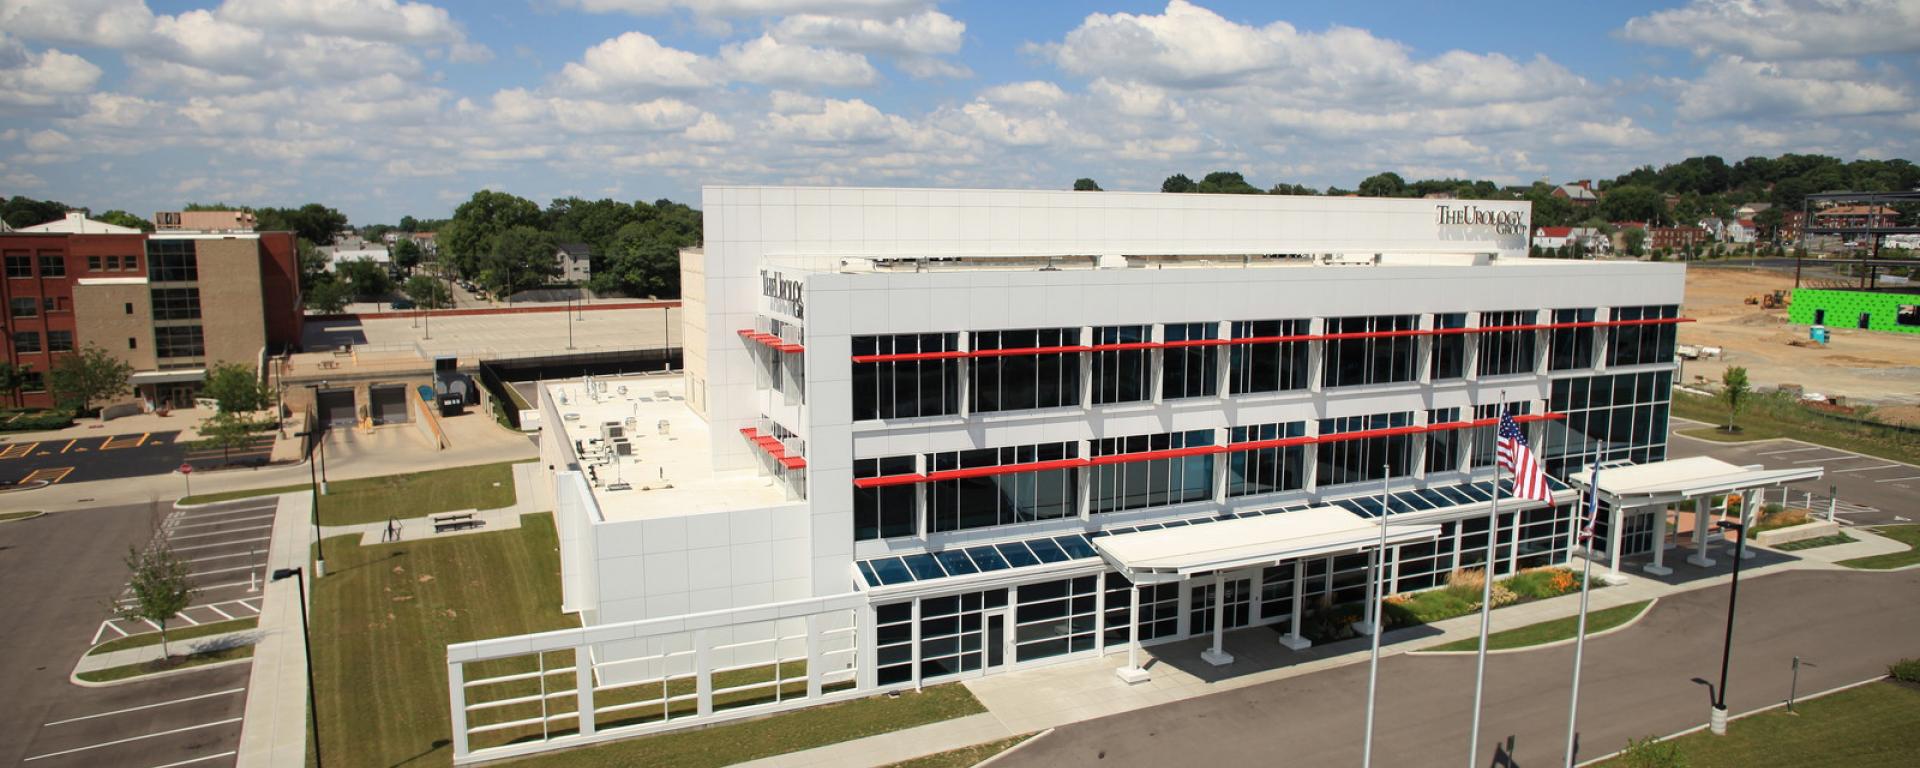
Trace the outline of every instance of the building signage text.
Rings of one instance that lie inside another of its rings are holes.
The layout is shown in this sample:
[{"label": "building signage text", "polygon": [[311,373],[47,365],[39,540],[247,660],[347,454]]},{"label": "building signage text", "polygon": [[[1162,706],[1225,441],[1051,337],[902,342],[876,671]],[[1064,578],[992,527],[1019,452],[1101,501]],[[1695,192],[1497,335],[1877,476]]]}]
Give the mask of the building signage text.
[{"label": "building signage text", "polygon": [[1474,205],[1455,206],[1451,205],[1439,205],[1438,210],[1438,224],[1443,227],[1492,227],[1497,234],[1525,234],[1528,230],[1526,213],[1519,211],[1485,209]]},{"label": "building signage text", "polygon": [[804,304],[803,283],[799,280],[786,279],[782,273],[763,269],[760,273],[763,296],[769,299],[771,311],[789,316],[795,319],[804,319]]}]

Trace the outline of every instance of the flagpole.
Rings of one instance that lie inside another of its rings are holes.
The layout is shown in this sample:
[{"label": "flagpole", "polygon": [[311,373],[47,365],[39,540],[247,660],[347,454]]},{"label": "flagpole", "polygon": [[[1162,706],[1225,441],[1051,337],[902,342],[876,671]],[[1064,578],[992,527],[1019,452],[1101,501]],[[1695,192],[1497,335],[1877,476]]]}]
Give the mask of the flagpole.
[{"label": "flagpole", "polygon": [[1370,591],[1372,599],[1371,653],[1367,699],[1365,738],[1363,748],[1363,768],[1370,768],[1375,716],[1375,704],[1381,637],[1383,633],[1384,617],[1382,608],[1384,601],[1384,580],[1388,517],[1390,509],[1390,462],[1383,462],[1382,499],[1379,527],[1379,539],[1375,556],[1375,570],[1372,578],[1374,585]]},{"label": "flagpole", "polygon": [[1498,418],[1504,411],[1505,401],[1502,389],[1499,405],[1496,410],[1495,459],[1493,463],[1494,471],[1491,482],[1491,500],[1488,530],[1487,557],[1483,567],[1483,594],[1480,619],[1469,763],[1469,768],[1477,768],[1477,753],[1484,694],[1484,681],[1490,620],[1494,560],[1497,552],[1500,464],[1498,457]]},{"label": "flagpole", "polygon": [[1599,501],[1598,486],[1599,461],[1606,454],[1603,441],[1600,452],[1596,458],[1589,482],[1590,501],[1587,521],[1581,527],[1579,537],[1583,547],[1583,567],[1579,615],[1577,623],[1573,678],[1571,690],[1565,768],[1573,768],[1575,759],[1578,701],[1589,604],[1591,567],[1593,559],[1590,547],[1593,537],[1592,525],[1597,518]]}]

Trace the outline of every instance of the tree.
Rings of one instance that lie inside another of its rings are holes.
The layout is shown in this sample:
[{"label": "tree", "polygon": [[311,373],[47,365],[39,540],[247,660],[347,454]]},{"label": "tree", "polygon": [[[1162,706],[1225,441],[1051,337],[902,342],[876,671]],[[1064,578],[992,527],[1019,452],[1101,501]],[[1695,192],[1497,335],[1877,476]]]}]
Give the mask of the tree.
[{"label": "tree", "polygon": [[1320,191],[1304,185],[1281,182],[1274,185],[1269,189],[1268,194],[1277,195],[1288,195],[1311,196],[1318,195]]},{"label": "tree", "polygon": [[1535,182],[1524,194],[1522,198],[1532,203],[1532,223],[1536,226],[1567,226],[1574,215],[1573,204],[1567,199],[1554,194],[1555,186],[1542,182]]},{"label": "tree", "polygon": [[336,234],[348,228],[349,220],[345,214],[319,203],[309,203],[296,209],[286,208],[261,208],[253,211],[256,217],[256,229],[262,231],[289,231],[318,245],[329,245],[334,242]]},{"label": "tree", "polygon": [[622,227],[605,249],[599,250],[592,283],[594,291],[617,292],[638,296],[678,297],[680,293],[678,255],[680,250],[701,243],[702,225],[700,212],[685,205],[662,199],[652,204],[636,203],[634,208],[639,220]]},{"label": "tree", "polygon": [[1624,248],[1627,255],[1637,257],[1643,254],[1646,241],[1648,236],[1646,230],[1638,227],[1629,227],[1622,230],[1621,234]]},{"label": "tree", "polygon": [[414,275],[404,282],[401,290],[421,308],[430,309],[444,308],[451,305],[451,299],[445,284],[436,278],[426,275]]},{"label": "tree", "polygon": [[345,283],[331,274],[327,274],[325,279],[316,282],[304,294],[306,306],[321,314],[338,314],[344,311],[351,298],[351,290]]},{"label": "tree", "polygon": [[123,619],[150,621],[159,628],[163,661],[168,655],[166,635],[168,621],[190,605],[197,591],[192,585],[188,564],[175,556],[165,544],[157,544],[143,553],[131,547],[125,561],[132,574],[127,586],[132,598],[118,610]]},{"label": "tree", "polygon": [[146,232],[151,232],[155,230],[154,224],[149,220],[118,209],[112,209],[94,217],[97,220],[109,224],[139,229]]},{"label": "tree", "polygon": [[121,396],[130,392],[129,379],[133,369],[131,365],[110,355],[106,350],[90,342],[76,353],[61,357],[54,363],[48,375],[48,385],[58,402],[80,414],[93,412],[93,402]]},{"label": "tree", "polygon": [[70,208],[66,204],[51,200],[38,200],[17,195],[0,204],[0,217],[9,226],[16,228],[36,225],[61,219]]},{"label": "tree", "polygon": [[613,238],[622,227],[641,218],[640,209],[645,203],[633,206],[612,199],[586,200],[575,197],[554,199],[544,214],[545,222],[541,227],[555,235],[557,241],[586,243],[597,254],[611,244]]},{"label": "tree", "polygon": [[1736,431],[1735,419],[1740,408],[1748,401],[1751,390],[1746,368],[1737,366],[1726,369],[1723,374],[1721,398],[1729,407],[1729,419],[1725,431],[1730,432]]},{"label": "tree", "polygon": [[202,388],[202,395],[218,402],[220,412],[240,413],[264,410],[272,404],[273,391],[253,370],[239,363],[219,363],[210,367],[207,371]]},{"label": "tree", "polygon": [[1384,172],[1367,178],[1360,183],[1358,191],[1361,196],[1368,197],[1400,197],[1406,189],[1406,184],[1403,178],[1396,173],[1390,172]]},{"label": "tree", "polygon": [[1163,181],[1160,192],[1167,193],[1186,193],[1196,191],[1196,185],[1190,178],[1183,174],[1174,174]]},{"label": "tree", "polygon": [[0,393],[9,396],[13,401],[16,407],[22,404],[20,394],[26,385],[31,368],[31,364],[17,364],[5,361],[0,361]]},{"label": "tree", "polygon": [[483,282],[499,296],[509,298],[522,289],[540,286],[559,271],[555,258],[558,248],[556,240],[552,234],[527,225],[519,225],[500,233],[489,256],[484,262],[480,273]]},{"label": "tree", "polygon": [[395,267],[407,273],[411,273],[421,262],[424,255],[418,244],[409,238],[402,238],[391,248],[391,255]]},{"label": "tree", "polygon": [[438,237],[459,273],[470,278],[478,276],[486,259],[494,253],[496,240],[507,230],[517,227],[538,228],[544,224],[540,208],[534,202],[506,193],[482,189],[457,208],[449,227],[442,228]]},{"label": "tree", "polygon": [[1204,193],[1223,194],[1264,194],[1262,190],[1248,183],[1240,172],[1214,171],[1205,176],[1192,191]]},{"label": "tree", "polygon": [[197,448],[222,451],[222,465],[230,463],[230,453],[232,449],[249,447],[255,440],[254,424],[224,409],[202,422],[198,430],[201,438],[196,444]]},{"label": "tree", "polygon": [[387,295],[392,289],[392,281],[386,266],[370,260],[356,260],[342,263],[336,269],[338,275],[348,286],[355,297],[366,299],[373,299]]},{"label": "tree", "polygon": [[1082,177],[1076,180],[1073,186],[1073,191],[1103,191],[1094,179]]},{"label": "tree", "polygon": [[1656,189],[1646,186],[1629,185],[1609,189],[1602,198],[1599,205],[1603,216],[1612,221],[1644,221],[1654,226],[1671,220],[1662,194]]}]

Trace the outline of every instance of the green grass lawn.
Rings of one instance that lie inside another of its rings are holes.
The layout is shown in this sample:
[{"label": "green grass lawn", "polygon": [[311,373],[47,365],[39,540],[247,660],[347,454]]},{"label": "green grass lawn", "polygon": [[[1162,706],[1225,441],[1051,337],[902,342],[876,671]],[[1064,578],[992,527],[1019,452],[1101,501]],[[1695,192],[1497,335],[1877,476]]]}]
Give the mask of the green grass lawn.
[{"label": "green grass lawn", "polygon": [[885,768],[970,768],[1029,739],[1032,735],[1028,734],[934,754],[892,764]]},{"label": "green grass lawn", "polygon": [[1909,548],[1906,552],[1899,552],[1840,561],[1840,565],[1860,569],[1883,570],[1902,567],[1920,563],[1920,525],[1895,525],[1878,527],[1875,531],[1879,534],[1907,544]]},{"label": "green grass lawn", "polygon": [[[258,623],[257,616],[241,619],[197,625],[170,627],[166,638],[170,648],[183,641],[256,628]],[[155,631],[118,638],[102,643],[89,650],[86,655],[102,654],[125,649],[160,644],[160,634]]]},{"label": "green grass lawn", "polygon": [[242,645],[183,656],[172,656],[166,665],[155,661],[78,673],[77,677],[83,681],[98,683],[125,679],[142,675],[200,666],[238,659],[249,658],[255,653],[253,645]]},{"label": "green grass lawn", "polygon": [[1785,551],[1797,551],[1852,542],[1857,540],[1843,532],[1831,535],[1806,539],[1774,545],[1774,549]]},{"label": "green grass lawn", "polygon": [[41,514],[41,512],[34,510],[19,511],[0,513],[0,522],[29,518]]},{"label": "green grass lawn", "polygon": [[[1534,624],[1489,634],[1488,650],[1501,650],[1527,647],[1574,638],[1577,628],[1577,615]],[[1611,608],[1589,612],[1587,631],[1589,636],[1624,624],[1638,616],[1652,601],[1639,601]],[[1473,651],[1478,649],[1478,638],[1469,638],[1426,649],[1428,651]]]},{"label": "green grass lawn", "polygon": [[[1753,396],[1750,404],[1744,406],[1735,422],[1741,429],[1738,433],[1723,433],[1718,427],[1683,430],[1681,434],[1715,441],[1743,441],[1786,437],[1908,463],[1920,463],[1920,436],[1892,429],[1844,421],[1804,407],[1785,395],[1766,394]],[[1724,402],[1714,398],[1676,391],[1673,395],[1672,415],[1718,425],[1726,424],[1727,412]]]},{"label": "green grass lawn", "polygon": [[[1701,731],[1674,739],[1688,768],[1799,768],[1805,766],[1845,766],[1852,768],[1906,767],[1914,765],[1920,752],[1920,730],[1913,727],[1920,719],[1920,686],[1882,681],[1796,704],[1796,715],[1776,710],[1733,721],[1724,737]],[[1601,764],[1613,768],[1629,768],[1635,764],[1622,757]]]},{"label": "green grass lawn", "polygon": [[[343,525],[386,521],[390,515],[406,518],[464,509],[492,509],[511,506],[516,499],[511,467],[514,462],[507,462],[358,479],[329,481],[327,495],[319,498],[321,525]],[[182,499],[183,503],[196,504],[308,490],[310,485],[301,485],[200,495]]]},{"label": "green grass lawn", "polygon": [[[450,643],[578,626],[573,617],[561,614],[557,542],[550,514],[525,515],[522,528],[425,541],[360,547],[357,535],[328,539],[328,576],[315,582],[313,625],[315,671],[325,755],[342,765],[443,766],[451,763],[445,648]],[[525,759],[515,764],[546,766],[717,766],[985,711],[962,686],[950,684],[892,698],[882,696],[817,707],[739,723],[635,739]],[[469,665],[471,678],[533,669],[530,657]],[[526,730],[475,734],[476,748],[539,734],[538,726]],[[471,725],[528,717],[510,707],[472,712]],[[572,652],[547,653],[548,669],[572,667]],[[533,681],[521,681],[487,691],[486,699],[536,692],[497,690]],[[571,672],[549,678],[549,690],[572,686]],[[722,688],[759,672],[740,669],[718,683]],[[556,699],[552,711],[570,711],[572,701]],[[602,696],[603,704],[621,700],[611,692]],[[715,703],[747,703],[722,696]],[[569,720],[554,725],[571,729]]]}]

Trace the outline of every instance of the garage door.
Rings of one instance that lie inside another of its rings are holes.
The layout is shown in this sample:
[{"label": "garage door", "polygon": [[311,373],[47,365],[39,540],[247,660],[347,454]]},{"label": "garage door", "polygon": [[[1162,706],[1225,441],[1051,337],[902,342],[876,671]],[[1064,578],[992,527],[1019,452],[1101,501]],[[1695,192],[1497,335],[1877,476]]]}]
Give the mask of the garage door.
[{"label": "garage door", "polygon": [[318,393],[318,417],[323,423],[338,427],[352,427],[356,422],[356,406],[353,389],[341,389],[339,390],[323,390]]},{"label": "garage door", "polygon": [[409,416],[406,385],[374,386],[370,391],[373,415],[376,424],[386,424],[407,423]]}]

